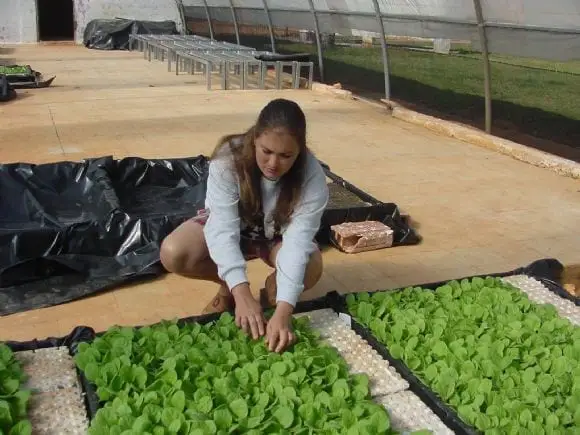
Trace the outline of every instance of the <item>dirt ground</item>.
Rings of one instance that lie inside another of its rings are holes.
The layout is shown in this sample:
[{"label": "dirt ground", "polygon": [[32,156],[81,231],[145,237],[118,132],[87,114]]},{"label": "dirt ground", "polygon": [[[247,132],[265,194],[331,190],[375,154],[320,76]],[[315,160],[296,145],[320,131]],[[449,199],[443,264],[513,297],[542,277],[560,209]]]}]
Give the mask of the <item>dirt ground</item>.
[{"label": "dirt ground", "polygon": [[[20,92],[17,100],[0,106],[0,161],[41,163],[101,156],[181,157],[209,153],[222,135],[243,130],[255,120],[258,112],[270,99],[281,96],[298,101],[307,113],[311,149],[338,174],[384,202],[394,202],[414,218],[425,241],[421,244],[348,256],[331,249],[324,253],[325,271],[321,282],[303,297],[317,297],[332,289],[343,292],[390,288],[454,278],[479,273],[507,271],[540,258],[555,257],[565,264],[580,263],[580,181],[569,179],[500,154],[445,137],[388,116],[384,110],[359,101],[345,100],[305,90],[263,91],[207,91],[202,77],[169,73],[165,64],[145,61],[140,53],[91,51],[81,46],[20,46],[9,55],[20,63],[27,63],[48,76],[57,75],[51,88]],[[115,324],[141,324],[199,313],[217,289],[211,284],[168,275],[152,282],[116,289],[95,297],[0,318],[0,339],[20,340],[67,333],[80,323],[101,330]],[[248,268],[253,290],[258,291],[268,271],[267,266],[253,261]]]}]

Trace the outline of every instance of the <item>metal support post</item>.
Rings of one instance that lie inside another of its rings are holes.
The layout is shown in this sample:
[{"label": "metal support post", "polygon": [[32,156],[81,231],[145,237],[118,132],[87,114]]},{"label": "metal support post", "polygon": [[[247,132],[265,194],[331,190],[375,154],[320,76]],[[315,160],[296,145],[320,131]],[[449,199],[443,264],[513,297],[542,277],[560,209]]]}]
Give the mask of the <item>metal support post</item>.
[{"label": "metal support post", "polygon": [[176,6],[177,7],[181,23],[181,27],[182,27],[181,31],[181,35],[186,35],[190,32],[188,32],[187,24],[185,16],[185,11],[184,6],[182,0],[175,0]]},{"label": "metal support post", "polygon": [[240,45],[240,37],[238,24],[236,12],[233,0],[229,0],[232,17],[233,21],[237,44]]},{"label": "metal support post", "polygon": [[480,0],[474,0],[474,5],[478,26],[479,37],[482,50],[482,57],[484,65],[484,82],[485,104],[485,130],[487,134],[491,133],[492,123],[492,106],[491,83],[491,71],[487,39],[485,25],[482,8]]},{"label": "metal support post", "polygon": [[318,60],[320,79],[321,82],[324,83],[324,64],[323,59],[322,46],[320,34],[319,24],[317,12],[315,8],[313,0],[309,0],[310,9],[314,20],[315,35],[317,47]]},{"label": "metal support post", "polygon": [[212,40],[214,40],[214,35],[212,21],[208,4],[207,5],[207,0],[203,0],[204,7],[206,14],[207,19],[209,28],[210,38]]},{"label": "metal support post", "polygon": [[270,33],[271,45],[273,54],[274,53],[276,53],[275,43],[275,39],[274,35],[273,26],[272,22],[269,8],[267,2],[267,0],[262,0],[264,9],[266,16],[269,28]]},{"label": "metal support post", "polygon": [[387,100],[391,99],[390,98],[390,75],[387,49],[386,36],[382,16],[379,5],[378,0],[373,0],[374,9],[381,36],[381,43],[383,63],[385,86],[385,95]]}]

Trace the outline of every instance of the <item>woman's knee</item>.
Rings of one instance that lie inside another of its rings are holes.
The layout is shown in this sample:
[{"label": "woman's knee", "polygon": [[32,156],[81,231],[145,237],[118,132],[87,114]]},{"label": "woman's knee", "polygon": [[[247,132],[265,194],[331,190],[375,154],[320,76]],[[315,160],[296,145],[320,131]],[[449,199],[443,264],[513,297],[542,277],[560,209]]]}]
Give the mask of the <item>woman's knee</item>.
[{"label": "woman's knee", "polygon": [[322,277],[323,269],[323,261],[321,253],[318,249],[311,254],[309,262],[306,268],[304,282],[305,291],[315,286]]},{"label": "woman's knee", "polygon": [[196,225],[191,225],[188,221],[171,233],[162,241],[160,249],[160,259],[163,266],[167,271],[180,274],[193,272],[196,265],[207,257],[207,249],[203,235],[203,230]]},{"label": "woman's knee", "polygon": [[163,266],[168,272],[179,273],[183,271],[188,260],[186,252],[177,239],[170,234],[163,241],[160,248],[160,259]]}]

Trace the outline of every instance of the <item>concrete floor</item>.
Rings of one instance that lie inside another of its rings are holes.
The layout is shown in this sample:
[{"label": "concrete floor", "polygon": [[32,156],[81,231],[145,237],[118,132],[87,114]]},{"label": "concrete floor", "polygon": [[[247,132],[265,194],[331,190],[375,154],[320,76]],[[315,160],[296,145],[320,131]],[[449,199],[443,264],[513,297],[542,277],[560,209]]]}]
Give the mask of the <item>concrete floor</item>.
[{"label": "concrete floor", "polygon": [[[389,117],[382,109],[367,104],[303,90],[267,91],[206,91],[202,77],[168,73],[165,64],[145,61],[139,53],[94,51],[74,46],[18,47],[11,57],[49,76],[57,76],[51,88],[20,92],[16,101],[0,106],[0,159],[3,163],[22,161],[42,163],[66,159],[75,160],[103,155],[154,157],[174,157],[208,154],[222,135],[243,130],[253,122],[260,108],[272,98],[282,96],[297,100],[308,114],[310,146],[335,172],[381,200],[395,202],[418,222],[423,244],[349,256],[333,250],[326,253],[324,278],[306,297],[317,297],[334,288],[342,292],[399,287],[479,273],[506,271],[544,257],[556,257],[565,264],[580,263],[580,181],[568,179],[499,154],[449,138]],[[153,282],[114,290],[105,294],[59,306],[0,317],[0,339],[20,340],[67,334],[79,323],[101,330],[115,324],[140,324],[199,313],[217,289],[211,284],[168,275]],[[254,261],[248,266],[252,286],[257,292],[268,271],[266,266]]]}]

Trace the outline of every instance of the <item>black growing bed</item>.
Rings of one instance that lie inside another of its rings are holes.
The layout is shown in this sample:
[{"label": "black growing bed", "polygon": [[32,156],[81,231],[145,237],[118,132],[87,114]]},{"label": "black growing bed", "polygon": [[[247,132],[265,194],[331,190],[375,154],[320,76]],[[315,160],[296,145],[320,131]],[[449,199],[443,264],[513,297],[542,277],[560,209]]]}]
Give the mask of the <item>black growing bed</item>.
[{"label": "black growing bed", "polygon": [[[297,303],[294,313],[297,314],[322,309],[337,307],[339,303],[338,294],[334,292],[328,295],[311,300]],[[82,387],[86,394],[87,411],[90,420],[92,420],[101,406],[94,385],[87,379],[83,373],[79,369],[79,374]],[[95,332],[89,328],[81,327],[77,329],[83,332],[83,335],[73,342],[70,347],[72,356],[76,355],[79,342],[90,342],[95,338],[103,335],[106,331]],[[206,324],[218,320],[222,313],[214,313],[206,315],[192,316],[177,320],[178,325],[193,323]],[[139,325],[135,328],[140,328],[147,325]],[[232,316],[235,313],[231,312]]]},{"label": "black growing bed", "polygon": [[[387,346],[381,343],[373,334],[370,329],[364,326],[350,315],[346,302],[346,294],[341,295],[335,294],[328,294],[330,303],[337,312],[348,316],[353,330],[364,339],[384,358],[394,367],[401,376],[409,382],[410,388],[444,423],[458,435],[473,435],[481,433],[463,421],[454,410],[447,405],[410,370],[402,360],[393,357]],[[517,275],[525,275],[536,279],[552,292],[562,298],[574,302],[577,307],[580,299],[567,293],[558,282],[565,267],[556,259],[548,258],[535,261],[526,266],[507,272],[478,275],[475,275],[454,279],[458,281],[479,277],[507,277]],[[452,280],[447,280],[433,283],[413,285],[427,290],[434,290]],[[385,292],[389,288],[365,293]]]},{"label": "black growing bed", "polygon": [[[164,237],[204,206],[208,163],[207,157],[201,156],[187,158],[150,160],[134,157],[116,160],[109,156],[77,162],[62,162],[38,165],[22,163],[0,164],[0,195],[4,203],[0,213],[0,316],[60,304],[101,292],[133,281],[153,279],[165,272],[159,261],[159,246]],[[401,216],[397,204],[380,202],[340,178],[324,165],[327,176],[339,188],[350,192],[366,204],[347,207],[328,207],[323,215],[321,229],[317,236],[318,242],[325,246],[330,241],[330,226],[347,221],[380,220],[395,230],[394,246],[420,243],[420,237]]]},{"label": "black growing bed", "polygon": [[[384,358],[394,367],[401,376],[409,382],[410,388],[446,425],[459,434],[474,434],[478,433],[475,429],[467,425],[421,381],[406,366],[403,362],[393,357],[385,345],[381,344],[366,327],[351,318],[351,326],[354,331],[365,340]],[[523,274],[539,280],[554,293],[569,300],[574,299],[558,283],[559,277],[563,268],[562,264],[554,259],[543,259],[512,271],[492,274],[478,275],[482,277],[504,277]],[[105,332],[96,333],[91,327],[79,326],[65,337],[19,342],[9,341],[5,342],[14,352],[62,346],[67,346],[73,356],[77,353],[78,345],[83,342],[90,342]],[[322,297],[308,301],[299,302],[296,307],[295,313],[301,313],[321,309],[330,308],[340,314],[345,314],[350,317],[346,304],[346,295],[339,295],[335,290]],[[81,371],[77,369],[86,398],[88,416],[92,420],[100,406],[95,389]],[[220,313],[201,316],[194,316],[178,320],[179,324],[195,322],[203,324],[218,320]],[[434,289],[449,281],[420,285],[426,289]]]}]

